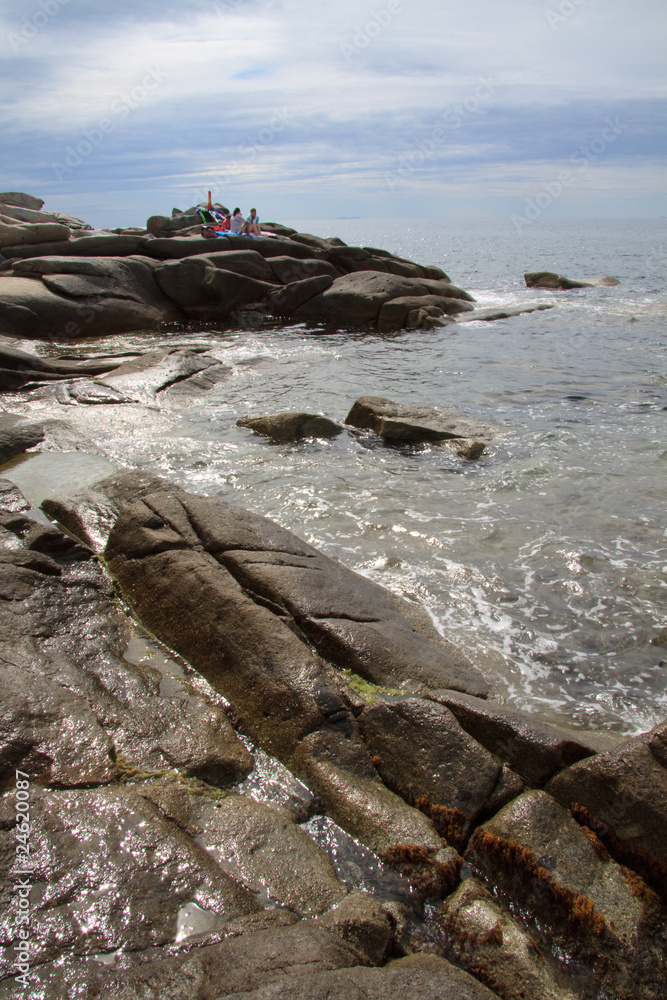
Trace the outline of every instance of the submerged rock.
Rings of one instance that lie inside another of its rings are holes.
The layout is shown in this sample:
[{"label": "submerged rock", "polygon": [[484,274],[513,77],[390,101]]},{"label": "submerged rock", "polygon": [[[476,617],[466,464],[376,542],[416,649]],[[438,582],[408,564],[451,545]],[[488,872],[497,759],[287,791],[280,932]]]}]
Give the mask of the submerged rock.
[{"label": "submerged rock", "polygon": [[278,443],[292,442],[304,438],[332,438],[342,433],[344,427],[324,416],[318,414],[298,413],[287,412],[278,414],[256,417],[249,415],[237,419],[237,426],[249,428],[257,433],[268,437]]},{"label": "submerged rock", "polygon": [[590,279],[570,279],[552,272],[531,272],[524,275],[525,282],[528,287],[546,288],[563,290],[599,286],[614,286],[620,284],[619,280],[610,276],[603,276]]}]

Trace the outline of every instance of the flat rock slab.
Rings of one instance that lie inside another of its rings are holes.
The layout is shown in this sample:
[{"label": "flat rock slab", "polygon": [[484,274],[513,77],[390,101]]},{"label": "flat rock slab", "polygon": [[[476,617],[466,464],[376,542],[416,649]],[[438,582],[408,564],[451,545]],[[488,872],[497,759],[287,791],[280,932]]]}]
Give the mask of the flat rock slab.
[{"label": "flat rock slab", "polygon": [[435,408],[396,403],[383,397],[365,396],[357,399],[345,419],[346,424],[363,429],[370,429],[388,441],[404,442],[431,441],[436,442],[459,438],[476,440],[486,444],[494,437],[494,429],[489,425],[453,414],[443,413]]},{"label": "flat rock slab", "polygon": [[144,503],[122,513],[109,539],[106,558],[116,560],[114,572],[131,586],[132,595],[144,606],[144,598],[132,580],[144,557],[153,556],[166,563],[167,550],[191,549],[194,554],[203,547],[216,561],[220,580],[229,576],[284,621],[291,620],[323,654],[340,666],[352,668],[373,682],[388,687],[434,687],[440,678],[448,675],[455,679],[454,688],[476,689],[475,693],[487,694],[487,686],[480,675],[461,658],[459,662],[440,645],[438,633],[433,628],[430,639],[411,626],[409,608],[401,613],[401,604],[381,587],[342,566],[272,522],[217,499],[181,494],[177,497],[165,495],[146,499]]},{"label": "flat rock slab", "polygon": [[249,415],[237,419],[237,426],[249,428],[258,434],[266,436],[278,443],[286,443],[305,438],[332,438],[342,433],[344,427],[323,415],[295,412],[277,414],[257,417]]},{"label": "flat rock slab", "polygon": [[492,321],[509,318],[515,316],[532,313],[538,311],[544,311],[555,307],[555,303],[527,303],[521,305],[479,308],[458,317],[456,322],[461,323],[465,323],[475,321]]},{"label": "flat rock slab", "polygon": [[241,795],[231,794],[221,799],[209,799],[184,785],[159,783],[140,786],[137,792],[151,800],[166,815],[192,836],[238,882],[259,898],[288,908],[302,918],[325,912],[347,895],[347,890],[340,882],[328,857],[296,822],[294,815],[285,809],[260,803]]},{"label": "flat rock slab", "polygon": [[600,286],[614,286],[620,284],[619,280],[610,276],[604,276],[588,279],[570,279],[553,272],[531,272],[523,274],[527,287],[533,287],[546,288],[564,290]]}]

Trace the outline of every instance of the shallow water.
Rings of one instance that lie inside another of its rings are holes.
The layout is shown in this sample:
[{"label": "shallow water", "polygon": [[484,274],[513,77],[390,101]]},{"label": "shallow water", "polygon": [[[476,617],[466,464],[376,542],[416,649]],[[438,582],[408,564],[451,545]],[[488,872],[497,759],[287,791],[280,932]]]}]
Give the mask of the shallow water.
[{"label": "shallow water", "polygon": [[[517,235],[510,223],[457,222],[424,230],[392,222],[342,221],[300,224],[307,231],[392,250],[423,263],[436,263],[485,305],[533,300],[557,302],[557,308],[500,321],[388,336],[317,329],[303,324],[258,330],[176,332],[156,339],[205,347],[232,367],[230,377],[194,404],[174,400],[159,411],[136,406],[60,406],[47,391],[7,398],[5,408],[72,421],[111,461],[168,475],[189,490],[224,497],[274,519],[359,572],[426,607],[441,632],[474,654],[479,649],[496,698],[560,722],[630,733],[645,730],[667,716],[665,507],[667,391],[665,338],[664,222],[540,223]],[[467,462],[438,447],[387,447],[370,434],[344,433],[336,439],[277,446],[234,425],[241,415],[304,409],[342,421],[356,397],[379,394],[401,402],[433,405],[498,425],[497,439],[478,462]],[[562,293],[525,289],[522,272],[544,268],[577,277],[609,273],[623,284]],[[155,336],[104,337],[66,350],[98,353],[155,346]]]}]

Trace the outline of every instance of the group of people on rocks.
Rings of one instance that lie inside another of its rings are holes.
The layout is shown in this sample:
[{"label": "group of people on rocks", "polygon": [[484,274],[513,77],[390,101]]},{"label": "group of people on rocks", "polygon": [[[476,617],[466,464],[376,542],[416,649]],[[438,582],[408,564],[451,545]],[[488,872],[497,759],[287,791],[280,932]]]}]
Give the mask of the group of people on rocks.
[{"label": "group of people on rocks", "polygon": [[234,235],[262,236],[259,221],[256,209],[251,207],[249,217],[244,218],[240,208],[235,208],[233,212],[226,211],[221,212],[210,206],[206,209],[200,210],[204,224],[202,228],[202,235],[207,235],[206,230],[210,236],[211,229],[217,235],[229,234]]}]

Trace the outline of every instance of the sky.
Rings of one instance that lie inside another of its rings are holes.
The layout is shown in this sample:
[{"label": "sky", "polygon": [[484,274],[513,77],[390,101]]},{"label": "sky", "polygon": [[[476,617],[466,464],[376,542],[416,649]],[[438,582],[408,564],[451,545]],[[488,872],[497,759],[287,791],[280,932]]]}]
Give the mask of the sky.
[{"label": "sky", "polygon": [[1,189],[25,191],[43,197],[46,209],[69,212],[100,228],[143,224],[151,214],[168,215],[205,199],[207,191],[229,208],[255,206],[265,222],[344,218],[509,218],[516,225],[546,212],[550,218],[657,217],[667,215],[665,149],[667,6],[663,0],[355,0],[0,0]]}]

